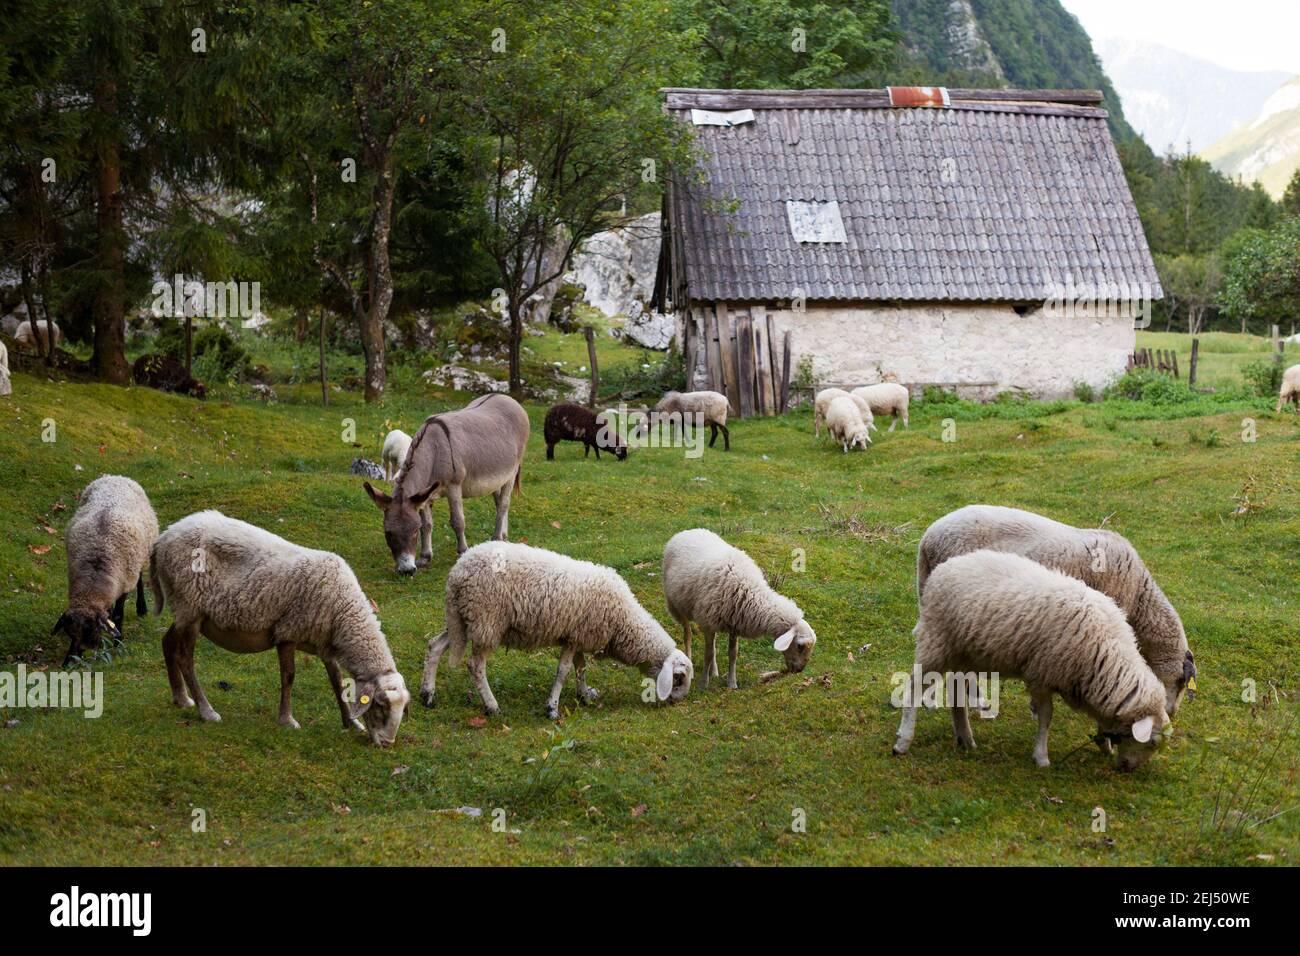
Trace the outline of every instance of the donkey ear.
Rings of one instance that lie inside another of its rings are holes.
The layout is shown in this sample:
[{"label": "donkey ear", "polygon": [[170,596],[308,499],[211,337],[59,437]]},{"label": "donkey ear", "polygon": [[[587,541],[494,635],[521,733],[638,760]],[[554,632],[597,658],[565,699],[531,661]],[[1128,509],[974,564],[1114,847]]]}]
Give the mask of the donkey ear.
[{"label": "donkey ear", "polygon": [[380,510],[386,510],[391,503],[392,499],[389,495],[375,490],[368,481],[364,481],[363,486],[368,495]]},{"label": "donkey ear", "polygon": [[774,642],[773,646],[775,650],[783,652],[790,647],[794,639],[794,629],[793,627],[777,637]]},{"label": "donkey ear", "polygon": [[424,492],[409,496],[407,500],[416,508],[420,507],[434,494],[441,484],[439,481],[434,481],[432,485]]},{"label": "donkey ear", "polygon": [[57,621],[50,632],[51,636],[58,634],[61,631],[65,630],[68,622],[68,617],[66,612],[64,612]]},{"label": "donkey ear", "polygon": [[1131,729],[1134,737],[1139,743],[1146,743],[1150,741],[1152,735],[1154,724],[1154,719],[1150,715],[1139,720],[1133,724]]},{"label": "donkey ear", "polygon": [[673,687],[674,679],[673,658],[671,654],[663,663],[656,678],[656,694],[660,701],[668,699]]}]

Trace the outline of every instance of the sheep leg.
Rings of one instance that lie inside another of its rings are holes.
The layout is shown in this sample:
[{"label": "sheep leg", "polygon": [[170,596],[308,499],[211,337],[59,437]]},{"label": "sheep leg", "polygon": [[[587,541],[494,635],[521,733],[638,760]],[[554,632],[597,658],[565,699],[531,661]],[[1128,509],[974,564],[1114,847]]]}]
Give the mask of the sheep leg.
[{"label": "sheep leg", "polygon": [[449,631],[445,630],[432,638],[427,646],[425,662],[420,691],[420,699],[427,708],[433,706],[436,692],[436,676],[441,656],[450,644],[450,639]]},{"label": "sheep leg", "polygon": [[419,510],[420,524],[420,555],[417,561],[417,567],[426,567],[430,565],[432,560],[432,513],[430,504],[428,502]]},{"label": "sheep leg", "polygon": [[485,715],[495,716],[500,714],[500,709],[488,682],[486,674],[486,665],[487,653],[476,649],[468,661],[467,667],[483,702]]},{"label": "sheep leg", "polygon": [[975,743],[970,725],[968,709],[964,701],[960,703],[954,702],[951,708],[953,723],[958,745],[968,749],[975,749]]},{"label": "sheep leg", "polygon": [[815,439],[820,438],[820,430],[822,423],[822,418],[820,413],[815,411],[814,423],[815,429]]},{"label": "sheep leg", "polygon": [[291,710],[291,703],[292,687],[295,675],[295,662],[294,657],[296,645],[292,642],[285,642],[276,645],[279,660],[281,681],[280,704],[278,723],[283,726],[299,729],[300,725],[292,715]]},{"label": "sheep leg", "polygon": [[893,432],[898,423],[898,415],[896,411],[891,412],[891,424],[887,432]]},{"label": "sheep leg", "polygon": [[717,426],[722,433],[724,438],[724,451],[730,451],[729,440],[729,431],[727,426],[719,423]]},{"label": "sheep leg", "polygon": [[465,524],[462,491],[460,485],[453,484],[447,486],[446,497],[448,502],[451,526],[457,539],[457,554],[462,554],[469,549],[465,534]]},{"label": "sheep leg", "polygon": [[692,655],[692,633],[689,619],[683,622],[684,638],[683,637],[684,648],[684,653],[689,659]]},{"label": "sheep leg", "polygon": [[1033,757],[1038,767],[1046,767],[1050,765],[1048,754],[1048,734],[1053,708],[1051,692],[1031,691],[1032,708],[1038,719],[1038,729],[1034,744]]},{"label": "sheep leg", "polygon": [[574,666],[580,702],[593,703],[598,696],[598,692],[586,684],[585,671],[586,658],[582,651],[577,651],[574,658]]},{"label": "sheep leg", "polygon": [[713,447],[716,441],[718,430],[716,423],[713,422],[709,422],[710,436],[709,447]]},{"label": "sheep leg", "polygon": [[118,596],[112,611],[112,622],[116,627],[120,636],[124,620],[126,593]]},{"label": "sheep leg", "polygon": [[501,541],[508,541],[508,530],[509,510],[513,488],[513,478],[505,484],[493,495],[497,511],[496,525],[494,539]]},{"label": "sheep leg", "polygon": [[712,631],[701,629],[704,637],[704,659],[700,677],[700,690],[707,690],[712,676],[714,676],[711,662],[714,658],[715,642],[715,636]]},{"label": "sheep leg", "polygon": [[1100,751],[1104,755],[1109,756],[1113,754],[1114,750],[1113,744],[1109,738],[1102,736],[1102,728],[1098,724],[1097,731],[1096,742]]},{"label": "sheep leg", "polygon": [[147,604],[145,598],[143,577],[142,572],[137,581],[136,590],[136,607],[137,617],[143,617],[147,615]]},{"label": "sheep leg", "polygon": [[562,650],[557,670],[556,677],[546,703],[545,712],[546,716],[553,720],[559,719],[559,701],[564,685],[573,666],[575,651],[574,645],[566,644]]},{"label": "sheep leg", "polygon": [[177,707],[184,708],[193,707],[195,702],[186,691],[178,654],[181,641],[180,635],[174,623],[168,629],[162,640],[163,654],[174,703]]},{"label": "sheep leg", "polygon": [[912,682],[910,678],[904,689],[904,701],[900,723],[895,742],[892,749],[893,755],[902,755],[906,754],[915,736],[917,709]]},{"label": "sheep leg", "polygon": [[331,658],[321,657],[322,662],[326,670],[340,710],[343,728],[364,731],[364,726],[361,721],[352,715],[352,709],[345,697],[343,685],[338,665]]},{"label": "sheep leg", "polygon": [[546,460],[554,460],[554,444],[548,443],[546,446]]},{"label": "sheep leg", "polygon": [[728,653],[729,663],[727,679],[727,686],[731,689],[737,689],[736,671],[739,640],[738,636],[734,633],[729,635]]},{"label": "sheep leg", "polygon": [[180,630],[178,652],[180,669],[190,694],[196,702],[199,714],[203,720],[215,722],[221,720],[220,716],[212,707],[198,683],[195,671],[195,651],[199,628],[197,621]]}]

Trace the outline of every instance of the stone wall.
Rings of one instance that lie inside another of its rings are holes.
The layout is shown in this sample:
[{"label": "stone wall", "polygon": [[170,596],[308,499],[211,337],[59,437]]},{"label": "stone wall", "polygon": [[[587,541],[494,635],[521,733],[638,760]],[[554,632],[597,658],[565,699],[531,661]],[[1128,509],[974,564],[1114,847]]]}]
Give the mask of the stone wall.
[{"label": "stone wall", "polygon": [[955,389],[963,398],[987,399],[1003,391],[1021,391],[1039,398],[1069,397],[1078,381],[1100,389],[1125,370],[1126,358],[1136,345],[1133,318],[1127,314],[1063,318],[1035,309],[1022,316],[1013,307],[999,305],[831,306],[818,304],[799,312],[768,307],[780,342],[786,328],[792,331],[792,369],[804,353],[811,353],[819,380],[828,385],[875,383],[891,372],[901,383],[917,388],[932,384]]}]

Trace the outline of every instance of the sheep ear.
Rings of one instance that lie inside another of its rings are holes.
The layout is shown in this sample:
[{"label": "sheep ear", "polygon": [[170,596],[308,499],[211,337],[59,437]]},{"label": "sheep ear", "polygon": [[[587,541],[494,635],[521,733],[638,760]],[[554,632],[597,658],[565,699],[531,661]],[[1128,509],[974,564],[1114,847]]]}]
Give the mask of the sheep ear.
[{"label": "sheep ear", "polygon": [[68,618],[65,611],[58,619],[50,632],[51,637],[66,629]]},{"label": "sheep ear", "polygon": [[775,650],[783,652],[790,647],[794,639],[794,629],[793,627],[777,637],[774,642],[773,646]]},{"label": "sheep ear", "polygon": [[1146,743],[1151,740],[1154,724],[1154,720],[1152,716],[1147,716],[1134,723],[1131,728],[1134,738],[1141,743]]},{"label": "sheep ear", "polygon": [[115,623],[106,615],[101,615],[99,622],[101,627],[114,637],[121,637],[120,632]]},{"label": "sheep ear", "polygon": [[802,637],[798,638],[797,642],[800,646],[805,645],[815,644],[817,638],[811,626],[804,623],[807,628],[809,633],[808,637]]},{"label": "sheep ear", "polygon": [[363,482],[364,489],[375,504],[382,510],[386,510],[391,503],[392,499],[389,495],[375,490],[368,481]]},{"label": "sheep ear", "polygon": [[673,656],[669,655],[662,664],[656,679],[656,694],[660,701],[668,699],[673,687],[674,678],[673,667]]},{"label": "sheep ear", "polygon": [[373,682],[368,681],[356,686],[357,697],[352,709],[351,716],[358,719],[369,710],[373,703],[377,703],[378,691]]}]

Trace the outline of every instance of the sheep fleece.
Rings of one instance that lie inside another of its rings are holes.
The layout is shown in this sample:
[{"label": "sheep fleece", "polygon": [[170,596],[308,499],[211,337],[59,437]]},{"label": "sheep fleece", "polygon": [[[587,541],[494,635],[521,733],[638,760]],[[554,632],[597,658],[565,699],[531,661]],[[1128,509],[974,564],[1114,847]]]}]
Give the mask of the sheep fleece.
[{"label": "sheep fleece", "polygon": [[66,530],[70,606],[79,606],[83,603],[99,608],[133,589],[149,559],[150,549],[160,533],[156,515],[143,488],[135,481],[124,476],[106,475],[93,480],[81,493],[79,505]]}]

